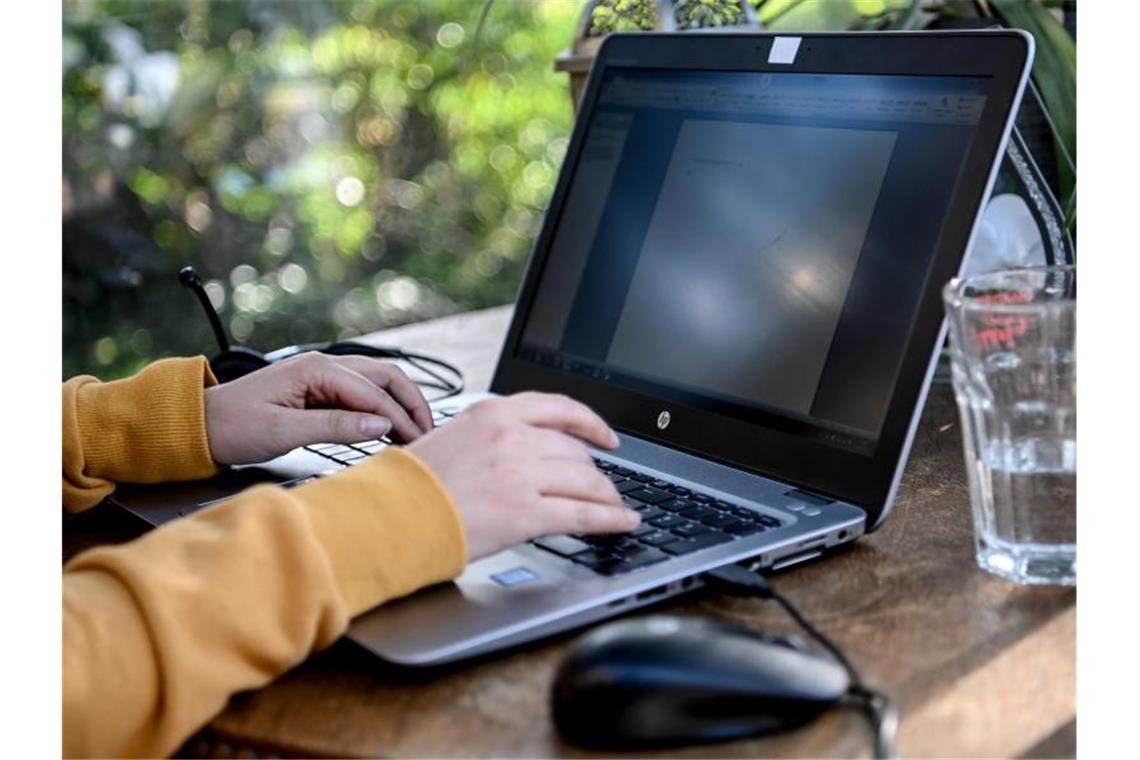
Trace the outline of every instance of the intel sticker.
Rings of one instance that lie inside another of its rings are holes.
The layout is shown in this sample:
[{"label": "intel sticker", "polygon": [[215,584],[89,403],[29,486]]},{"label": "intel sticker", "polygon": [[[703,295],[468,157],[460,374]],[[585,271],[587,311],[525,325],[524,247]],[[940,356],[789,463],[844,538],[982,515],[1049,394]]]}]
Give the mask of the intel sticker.
[{"label": "intel sticker", "polygon": [[499,573],[491,575],[492,580],[504,587],[509,588],[537,579],[537,574],[524,567],[518,567]]}]

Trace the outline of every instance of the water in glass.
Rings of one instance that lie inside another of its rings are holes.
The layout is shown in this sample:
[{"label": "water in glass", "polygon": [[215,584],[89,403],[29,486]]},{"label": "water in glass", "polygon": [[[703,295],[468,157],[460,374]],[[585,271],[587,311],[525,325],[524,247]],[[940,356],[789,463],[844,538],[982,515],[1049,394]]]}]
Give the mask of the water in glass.
[{"label": "water in glass", "polygon": [[1076,271],[1071,266],[996,272],[950,282],[943,293],[951,332],[951,351],[955,393],[962,420],[964,448],[975,526],[979,566],[1019,583],[1065,585],[1076,584]]}]

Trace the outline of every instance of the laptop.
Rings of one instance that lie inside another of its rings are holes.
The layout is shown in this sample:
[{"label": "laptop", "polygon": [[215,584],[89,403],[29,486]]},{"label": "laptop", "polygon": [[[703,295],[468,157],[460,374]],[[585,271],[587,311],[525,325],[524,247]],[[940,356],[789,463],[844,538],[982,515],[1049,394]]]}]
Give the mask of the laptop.
[{"label": "laptop", "polygon": [[[467,394],[433,405],[439,425],[486,396],[532,390],[564,393],[594,407],[619,433],[622,445],[614,452],[596,452],[596,463],[643,520],[637,532],[618,536],[547,536],[472,563],[459,578],[384,605],[352,622],[348,637],[393,664],[421,666],[464,660],[617,615],[699,587],[703,572],[739,560],[776,571],[823,555],[880,527],[889,516],[944,336],[939,287],[959,272],[998,167],[1033,56],[1033,39],[1020,31],[933,33],[612,35],[598,53],[489,392]],[[265,478],[294,482],[358,463],[386,445],[379,440],[354,446],[316,445],[212,481],[159,488],[121,488],[113,500],[155,525],[192,512]]]}]

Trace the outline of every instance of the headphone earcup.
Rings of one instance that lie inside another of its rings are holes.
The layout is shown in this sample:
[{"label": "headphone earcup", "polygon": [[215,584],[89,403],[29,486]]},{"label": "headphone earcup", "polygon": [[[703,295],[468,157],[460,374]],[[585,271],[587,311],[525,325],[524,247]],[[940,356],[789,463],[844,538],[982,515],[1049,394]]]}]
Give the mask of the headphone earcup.
[{"label": "headphone earcup", "polygon": [[214,356],[209,362],[212,371],[219,383],[225,383],[251,373],[267,366],[271,363],[260,353],[244,347],[233,347]]}]

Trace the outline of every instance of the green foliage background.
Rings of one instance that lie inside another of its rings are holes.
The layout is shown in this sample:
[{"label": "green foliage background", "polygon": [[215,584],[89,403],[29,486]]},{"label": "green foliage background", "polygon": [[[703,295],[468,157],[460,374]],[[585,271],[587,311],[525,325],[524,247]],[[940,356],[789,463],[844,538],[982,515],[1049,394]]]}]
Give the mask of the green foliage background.
[{"label": "green foliage background", "polygon": [[213,340],[195,301],[177,282],[176,271],[189,263],[197,266],[235,339],[267,350],[291,343],[346,337],[414,320],[511,301],[562,160],[572,116],[565,75],[551,70],[556,53],[570,46],[581,5],[577,0],[496,2],[477,40],[473,37],[482,3],[469,0],[154,1],[68,0],[64,5],[63,120],[64,194],[64,372],[119,377],[160,356],[212,352]]},{"label": "green foliage background", "polygon": [[[196,265],[235,340],[266,350],[290,344],[350,337],[388,326],[511,301],[565,152],[572,116],[565,75],[553,72],[555,55],[570,46],[585,0],[496,0],[475,40],[483,0],[65,0],[63,7],[63,365],[65,377],[87,371],[108,378],[122,376],[161,356],[213,352],[208,323],[175,276],[181,266]],[[1075,42],[1043,4],[1008,0],[941,0],[749,0],[762,24],[773,30],[909,28],[928,24],[925,10],[950,24],[991,8],[1038,37],[1035,78],[1061,132],[1057,141],[1045,129],[1038,160],[1064,200],[1070,226],[1075,217]],[[599,0],[591,18],[600,31],[655,26],[657,0]],[[733,6],[728,0],[685,0],[677,8]]]}]

